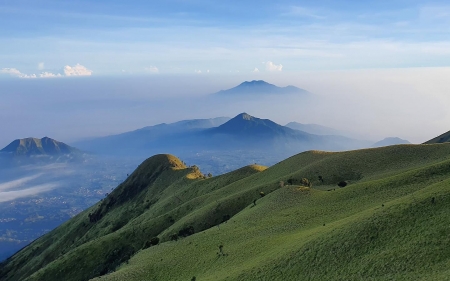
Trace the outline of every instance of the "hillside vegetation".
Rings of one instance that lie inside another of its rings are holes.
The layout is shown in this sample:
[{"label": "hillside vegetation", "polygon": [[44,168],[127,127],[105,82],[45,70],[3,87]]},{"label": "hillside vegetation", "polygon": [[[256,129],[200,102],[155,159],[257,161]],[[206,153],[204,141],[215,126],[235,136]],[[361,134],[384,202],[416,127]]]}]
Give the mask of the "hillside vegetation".
[{"label": "hillside vegetation", "polygon": [[211,178],[202,174],[197,167],[186,167],[180,159],[170,155],[155,155],[144,162],[129,177],[103,200],[33,243],[0,265],[0,280],[88,280],[96,277],[100,280],[342,280],[448,280],[450,260],[450,208],[450,144],[430,145],[402,145],[335,153],[312,151],[299,154],[268,168],[256,165],[248,166],[227,174]]}]

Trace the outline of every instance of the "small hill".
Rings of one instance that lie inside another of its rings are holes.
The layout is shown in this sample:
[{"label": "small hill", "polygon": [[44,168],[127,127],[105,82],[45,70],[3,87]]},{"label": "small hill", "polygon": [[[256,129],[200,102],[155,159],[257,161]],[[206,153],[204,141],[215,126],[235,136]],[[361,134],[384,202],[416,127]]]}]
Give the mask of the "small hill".
[{"label": "small hill", "polygon": [[[448,226],[450,219],[450,144],[435,145],[405,145],[341,152],[310,151],[298,154],[268,168],[251,165],[217,177],[205,177],[196,166],[186,167],[181,160],[171,155],[156,155],[143,162],[130,176],[103,200],[32,243],[0,265],[0,279],[5,281],[24,280],[78,280],[134,281],[141,280],[324,280],[448,280],[450,258],[450,238]],[[339,182],[346,182],[346,187],[338,186]]]},{"label": "small hill", "polygon": [[317,135],[344,135],[343,133],[337,130],[328,127],[315,124],[304,124],[296,122],[291,122],[285,125],[285,126],[292,129],[301,131]]},{"label": "small hill", "polygon": [[450,131],[449,131],[445,133],[424,143],[424,144],[428,144],[441,143],[450,142]]},{"label": "small hill", "polygon": [[372,147],[380,147],[393,145],[406,144],[412,144],[408,141],[397,137],[390,137],[386,138],[373,144]]},{"label": "small hill", "polygon": [[255,80],[251,81],[246,81],[237,86],[230,89],[218,91],[215,95],[226,96],[232,96],[237,97],[235,96],[256,95],[266,95],[270,94],[275,95],[296,94],[303,95],[309,95],[310,93],[303,89],[293,86],[279,87],[275,85],[266,82],[262,80]]},{"label": "small hill", "polygon": [[69,154],[76,153],[80,153],[77,149],[70,146],[66,144],[47,137],[41,138],[43,139],[33,138],[17,139],[12,142],[7,146],[0,151],[0,152],[11,155],[18,156],[25,156],[29,157],[34,156],[56,156]]}]

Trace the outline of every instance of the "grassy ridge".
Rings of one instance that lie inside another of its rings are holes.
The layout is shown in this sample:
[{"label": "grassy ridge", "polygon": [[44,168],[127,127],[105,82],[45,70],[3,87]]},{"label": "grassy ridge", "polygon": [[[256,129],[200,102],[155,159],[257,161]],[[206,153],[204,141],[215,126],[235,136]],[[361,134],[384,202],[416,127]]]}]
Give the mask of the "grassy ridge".
[{"label": "grassy ridge", "polygon": [[[213,228],[180,241],[166,243],[140,252],[115,273],[102,277],[103,280],[189,280],[194,276],[199,280],[420,280],[442,280],[450,262],[450,242],[448,224],[450,212],[447,206],[450,200],[450,160],[434,163],[390,177],[358,183],[345,188],[330,192],[292,186],[279,189],[259,201],[256,207],[248,207],[219,229]],[[217,256],[218,247],[221,243],[227,256]],[[431,204],[434,196],[436,204]]]},{"label": "grassy ridge", "polygon": [[[450,252],[437,250],[443,247],[449,249],[449,232],[446,227],[450,213],[448,209],[450,178],[450,144],[435,145],[407,145],[334,153],[311,151],[294,156],[271,167],[249,166],[221,176],[205,179],[197,168],[184,166],[180,160],[172,156],[159,156],[148,159],[121,185],[101,202],[50,233],[42,237],[0,266],[0,277],[9,280],[86,280],[104,273],[113,269],[125,260],[114,258],[134,255],[115,272],[102,276],[100,280],[190,280],[194,276],[199,280],[409,280],[414,279],[443,280],[449,264]],[[294,185],[281,187],[279,181],[298,180],[308,177],[313,183],[313,189]],[[176,241],[169,241],[172,235],[191,225],[196,234]],[[142,250],[142,243],[156,235],[164,243]],[[344,188],[337,188],[336,182],[344,179],[350,184]],[[90,221],[88,214],[102,214],[95,222]],[[262,190],[268,195],[253,203]],[[219,245],[223,245],[224,255],[220,254]]]}]

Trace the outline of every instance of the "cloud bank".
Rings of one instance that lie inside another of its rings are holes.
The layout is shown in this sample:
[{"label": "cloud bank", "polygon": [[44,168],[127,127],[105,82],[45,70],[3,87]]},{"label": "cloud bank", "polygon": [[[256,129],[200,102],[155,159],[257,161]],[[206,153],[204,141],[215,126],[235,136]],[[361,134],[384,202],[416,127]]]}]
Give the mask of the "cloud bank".
[{"label": "cloud bank", "polygon": [[8,74],[15,77],[22,78],[35,78],[38,77],[34,74],[29,75],[22,73],[18,70],[15,68],[2,68],[0,71],[1,74]]},{"label": "cloud bank", "polygon": [[[6,74],[14,77],[23,78],[51,78],[62,77],[85,76],[92,76],[93,71],[88,69],[84,66],[78,63],[74,66],[66,65],[63,70],[63,74],[59,73],[43,72],[37,75],[35,74],[25,74],[21,72],[15,68],[4,68],[0,69],[0,74]],[[44,69],[44,63],[39,63],[38,68],[40,70]]]}]

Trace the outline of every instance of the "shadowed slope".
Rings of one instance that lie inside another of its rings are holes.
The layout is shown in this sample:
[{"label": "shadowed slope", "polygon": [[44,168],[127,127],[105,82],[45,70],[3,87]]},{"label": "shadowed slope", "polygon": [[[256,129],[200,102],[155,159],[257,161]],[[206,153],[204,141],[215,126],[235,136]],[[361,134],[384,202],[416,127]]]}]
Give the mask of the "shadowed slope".
[{"label": "shadowed slope", "polygon": [[428,144],[441,143],[450,142],[450,131],[449,131],[430,140],[424,143],[424,144]]}]

